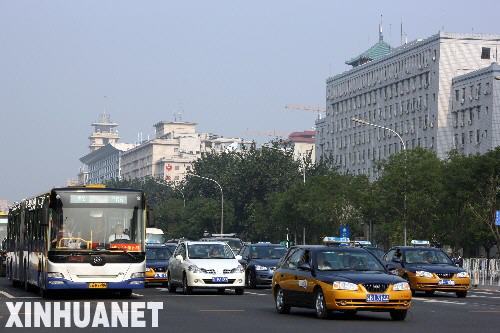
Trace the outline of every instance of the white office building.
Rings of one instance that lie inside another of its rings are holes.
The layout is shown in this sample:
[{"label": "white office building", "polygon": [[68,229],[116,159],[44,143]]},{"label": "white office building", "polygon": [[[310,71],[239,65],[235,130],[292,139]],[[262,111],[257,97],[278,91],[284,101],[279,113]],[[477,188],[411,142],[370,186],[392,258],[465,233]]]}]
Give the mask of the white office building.
[{"label": "white office building", "polygon": [[[355,117],[392,129],[401,135],[407,148],[423,147],[434,150],[440,158],[446,157],[447,153],[456,146],[454,140],[456,129],[453,125],[452,104],[455,93],[452,83],[455,77],[458,85],[459,77],[486,67],[497,61],[497,49],[500,45],[500,35],[468,34],[447,33],[441,32],[428,38],[413,41],[397,48],[392,48],[384,42],[381,32],[379,42],[366,51],[345,63],[353,66],[350,70],[327,79],[326,96],[326,116],[316,122],[316,159],[328,158],[343,171],[353,174],[365,174],[371,177],[377,177],[376,161],[386,159],[403,148],[399,139],[389,131],[355,123],[351,119]],[[493,103],[491,113],[499,114],[498,104]],[[489,150],[496,144],[493,140]]]}]

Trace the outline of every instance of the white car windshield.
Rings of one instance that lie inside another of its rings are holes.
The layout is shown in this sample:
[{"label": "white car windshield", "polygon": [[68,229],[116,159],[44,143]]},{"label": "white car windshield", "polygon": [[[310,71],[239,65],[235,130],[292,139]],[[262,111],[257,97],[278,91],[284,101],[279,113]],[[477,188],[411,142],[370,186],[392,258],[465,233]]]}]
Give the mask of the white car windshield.
[{"label": "white car windshield", "polygon": [[194,244],[188,245],[188,257],[191,259],[234,259],[234,254],[231,249],[227,244],[212,244],[209,243],[205,244]]}]

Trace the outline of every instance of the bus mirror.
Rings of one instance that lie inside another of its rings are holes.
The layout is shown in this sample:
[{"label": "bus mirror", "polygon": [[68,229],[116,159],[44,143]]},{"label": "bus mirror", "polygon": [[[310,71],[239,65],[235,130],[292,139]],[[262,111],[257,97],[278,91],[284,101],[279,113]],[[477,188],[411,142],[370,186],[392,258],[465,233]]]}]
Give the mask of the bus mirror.
[{"label": "bus mirror", "polygon": [[152,209],[148,207],[147,210],[147,214],[146,218],[147,220],[146,227],[151,228],[151,227],[155,227],[154,214],[153,210]]}]

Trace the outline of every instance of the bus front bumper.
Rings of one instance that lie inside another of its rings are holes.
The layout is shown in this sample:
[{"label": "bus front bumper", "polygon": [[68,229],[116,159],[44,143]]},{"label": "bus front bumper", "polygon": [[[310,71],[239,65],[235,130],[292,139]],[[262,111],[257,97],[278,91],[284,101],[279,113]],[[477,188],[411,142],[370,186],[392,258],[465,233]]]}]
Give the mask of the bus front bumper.
[{"label": "bus front bumper", "polygon": [[49,278],[47,281],[47,289],[55,290],[60,289],[86,289],[95,290],[118,289],[140,289],[144,288],[144,278],[135,278],[126,280],[119,282],[102,282],[98,281],[88,282],[74,282],[66,279],[60,278]]}]

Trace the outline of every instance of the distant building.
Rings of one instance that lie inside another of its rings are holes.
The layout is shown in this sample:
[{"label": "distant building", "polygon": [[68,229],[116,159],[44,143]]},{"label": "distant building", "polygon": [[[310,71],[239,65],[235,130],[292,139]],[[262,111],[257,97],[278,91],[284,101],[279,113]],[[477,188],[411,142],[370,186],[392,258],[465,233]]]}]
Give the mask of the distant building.
[{"label": "distant building", "polygon": [[109,143],[104,146],[96,150],[94,150],[80,159],[80,161],[86,165],[86,178],[83,184],[95,184],[102,183],[108,180],[115,179],[121,179],[121,168],[122,154],[136,146],[135,144],[119,143]]},{"label": "distant building", "polygon": [[118,124],[111,121],[109,114],[104,113],[100,115],[98,120],[91,125],[94,127],[93,133],[89,137],[90,142],[89,147],[90,151],[94,151],[110,143],[117,143],[119,139],[118,132],[116,128]]},{"label": "distant building", "polygon": [[[364,174],[374,178],[378,176],[377,161],[385,159],[403,149],[400,140],[389,131],[352,122],[353,116],[378,125],[390,128],[400,134],[407,148],[423,147],[435,151],[440,158],[444,158],[450,150],[457,146],[456,141],[461,142],[462,133],[466,142],[477,141],[477,134],[484,140],[478,152],[483,152],[497,145],[498,130],[496,120],[500,111],[496,101],[487,102],[488,96],[484,95],[488,79],[492,90],[499,85],[492,83],[495,66],[483,73],[481,87],[485,103],[480,112],[481,122],[454,127],[452,112],[467,118],[476,100],[452,105],[456,98],[456,89],[463,96],[462,84],[466,85],[466,95],[475,74],[463,75],[487,67],[497,60],[497,49],[500,45],[500,35],[448,33],[442,32],[425,39],[420,39],[393,49],[385,45],[381,31],[379,41],[374,47],[347,62],[354,67],[349,70],[326,79],[326,116],[316,122],[316,159],[329,158],[341,171],[353,174]],[[493,125],[487,123],[486,117],[491,117]],[[464,151],[473,151],[470,147],[466,148],[464,142]],[[485,114],[488,105],[490,116]],[[477,89],[478,80],[473,89]],[[491,139],[491,144],[485,142]]]},{"label": "distant building", "polygon": [[202,140],[202,152],[210,152],[212,151],[218,153],[234,151],[240,151],[245,149],[249,149],[253,143],[252,141],[241,139],[243,138],[233,138],[219,137],[221,136],[210,134],[212,135],[206,135]]},{"label": "distant building", "polygon": [[453,129],[453,147],[462,153],[467,155],[476,154],[483,154],[496,147],[500,146],[500,67],[497,63],[493,63],[488,67],[455,77],[452,82],[451,95],[451,125]]},{"label": "distant building", "polygon": [[315,159],[315,139],[316,131],[303,131],[301,132],[294,132],[289,135],[288,141],[292,143],[294,148],[294,158],[301,161],[305,158],[309,158],[309,156],[314,163]]},{"label": "distant building", "polygon": [[124,179],[144,178],[145,177],[158,177],[170,181],[178,181],[184,178],[191,165],[191,163],[201,156],[201,141],[199,136],[196,132],[196,124],[189,122],[172,122],[162,121],[154,125],[156,130],[156,137],[137,146],[123,154],[122,165],[123,175]]}]

